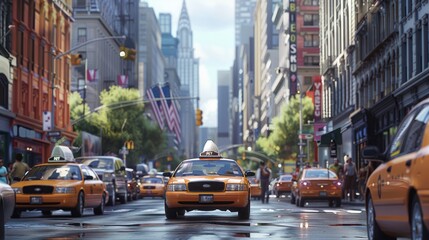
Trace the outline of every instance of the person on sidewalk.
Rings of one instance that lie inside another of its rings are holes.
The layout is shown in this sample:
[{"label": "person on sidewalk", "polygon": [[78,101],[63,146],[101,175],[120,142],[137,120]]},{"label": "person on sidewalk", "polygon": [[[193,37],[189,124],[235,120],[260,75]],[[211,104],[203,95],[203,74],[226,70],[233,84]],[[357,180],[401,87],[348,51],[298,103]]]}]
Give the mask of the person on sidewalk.
[{"label": "person on sidewalk", "polygon": [[345,165],[344,166],[344,174],[345,176],[344,181],[345,179],[344,185],[345,191],[345,195],[346,201],[349,196],[350,201],[354,201],[355,187],[357,172],[355,164],[353,162],[351,157],[350,156],[347,160]]},{"label": "person on sidewalk", "polygon": [[269,203],[269,194],[270,196],[269,190],[269,186],[271,178],[271,169],[266,166],[265,163],[266,162],[260,162],[260,166],[258,170],[257,171],[256,176],[260,184],[261,188],[261,197],[262,203],[267,202],[265,203]]},{"label": "person on sidewalk", "polygon": [[12,170],[10,173],[13,182],[17,182],[20,181],[25,174],[26,172],[30,170],[29,166],[24,162],[22,162],[23,156],[21,153],[17,153],[15,156],[15,162],[13,165]]},{"label": "person on sidewalk", "polygon": [[9,184],[8,178],[9,180],[7,168],[4,166],[4,162],[3,159],[0,159],[0,181],[4,183]]}]

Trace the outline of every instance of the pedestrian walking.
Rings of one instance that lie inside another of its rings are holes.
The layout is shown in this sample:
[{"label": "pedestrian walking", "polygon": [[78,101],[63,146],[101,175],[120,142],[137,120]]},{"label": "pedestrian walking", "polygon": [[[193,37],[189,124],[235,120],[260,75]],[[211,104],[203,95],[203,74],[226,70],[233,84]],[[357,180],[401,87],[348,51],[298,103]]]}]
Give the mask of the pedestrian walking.
[{"label": "pedestrian walking", "polygon": [[4,165],[4,160],[2,159],[0,159],[0,181],[4,183],[9,184],[8,177],[8,173],[7,169]]},{"label": "pedestrian walking", "polygon": [[11,171],[10,174],[13,181],[13,182],[17,182],[20,181],[25,174],[26,172],[30,170],[29,166],[24,162],[22,162],[23,156],[21,153],[17,153],[15,156],[15,163],[14,163]]},{"label": "pedestrian walking", "polygon": [[261,162],[260,165],[259,169],[257,171],[256,176],[260,184],[261,188],[261,197],[262,203],[267,202],[265,203],[269,203],[269,186],[271,178],[271,169],[266,166],[265,163],[266,162]]},{"label": "pedestrian walking", "polygon": [[349,197],[350,202],[351,201],[354,201],[355,187],[357,172],[355,164],[353,162],[351,157],[350,156],[347,160],[345,165],[344,166],[344,173],[345,179],[344,177],[345,183],[344,181],[345,194],[345,198]]}]

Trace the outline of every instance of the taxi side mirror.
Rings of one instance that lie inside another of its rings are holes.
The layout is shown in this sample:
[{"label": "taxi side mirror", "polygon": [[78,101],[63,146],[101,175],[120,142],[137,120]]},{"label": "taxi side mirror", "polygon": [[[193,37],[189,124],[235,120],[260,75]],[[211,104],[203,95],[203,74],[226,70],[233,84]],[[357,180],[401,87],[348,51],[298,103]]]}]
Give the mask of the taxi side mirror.
[{"label": "taxi side mirror", "polygon": [[362,151],[362,157],[367,160],[384,160],[384,158],[377,146],[366,146]]},{"label": "taxi side mirror", "polygon": [[121,166],[120,170],[123,171],[127,170],[126,169],[125,166]]},{"label": "taxi side mirror", "polygon": [[172,173],[170,172],[163,172],[163,176],[166,177],[171,177],[172,175]]},{"label": "taxi side mirror", "polygon": [[92,176],[88,175],[87,174],[84,178],[84,180],[93,180],[94,178]]},{"label": "taxi side mirror", "polygon": [[251,171],[247,170],[245,173],[245,176],[248,177],[255,176],[255,173]]}]

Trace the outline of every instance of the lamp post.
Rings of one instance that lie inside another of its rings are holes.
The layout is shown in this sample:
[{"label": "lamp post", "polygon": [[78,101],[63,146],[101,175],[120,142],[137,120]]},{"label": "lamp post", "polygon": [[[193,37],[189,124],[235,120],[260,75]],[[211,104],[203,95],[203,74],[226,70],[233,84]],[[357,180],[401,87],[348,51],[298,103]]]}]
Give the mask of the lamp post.
[{"label": "lamp post", "polygon": [[302,154],[303,156],[303,143],[302,134],[303,124],[302,107],[303,109],[302,102],[302,85],[300,81],[298,79],[299,91],[299,96],[300,100],[299,109],[299,149],[300,169],[302,169],[303,165]]},{"label": "lamp post", "polygon": [[[52,73],[51,74],[51,88],[52,92],[51,117],[51,131],[56,129],[55,128],[55,105],[54,107],[55,97],[54,93],[55,91],[55,74],[56,76],[55,69],[55,61],[62,57],[63,56],[68,54],[77,49],[81,47],[97,41],[99,41],[111,39],[124,39],[127,37],[125,36],[110,36],[106,37],[96,38],[80,44],[74,47],[69,50],[57,55],[55,55],[56,51],[54,47],[51,47],[51,53],[52,57],[51,66]],[[85,74],[86,76],[86,71]]]}]

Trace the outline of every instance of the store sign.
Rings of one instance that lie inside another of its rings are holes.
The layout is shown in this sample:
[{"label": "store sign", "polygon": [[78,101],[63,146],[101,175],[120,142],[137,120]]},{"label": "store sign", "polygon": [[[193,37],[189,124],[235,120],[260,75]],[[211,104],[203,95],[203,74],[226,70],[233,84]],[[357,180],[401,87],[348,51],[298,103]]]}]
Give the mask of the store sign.
[{"label": "store sign", "polygon": [[313,76],[314,95],[313,103],[314,105],[314,120],[315,122],[319,122],[321,120],[322,106],[322,86],[321,77],[319,76]]},{"label": "store sign", "polygon": [[289,8],[290,24],[289,28],[290,44],[290,72],[289,77],[290,95],[293,96],[298,93],[297,92],[298,79],[297,70],[297,31],[296,10],[296,0],[290,0],[289,3]]}]

